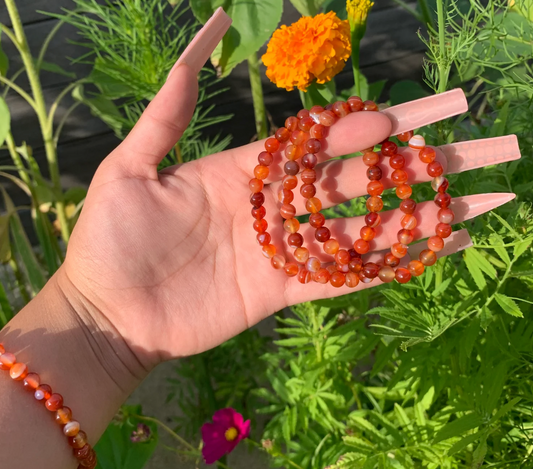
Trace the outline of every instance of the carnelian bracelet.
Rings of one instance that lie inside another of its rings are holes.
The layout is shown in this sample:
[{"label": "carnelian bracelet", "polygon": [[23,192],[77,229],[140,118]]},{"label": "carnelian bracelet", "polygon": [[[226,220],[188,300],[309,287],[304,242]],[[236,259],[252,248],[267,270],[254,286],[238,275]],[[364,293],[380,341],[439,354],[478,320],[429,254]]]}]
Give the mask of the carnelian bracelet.
[{"label": "carnelian bracelet", "polygon": [[[398,242],[393,244],[381,263],[364,262],[362,256],[370,251],[369,243],[376,235],[375,229],[382,223],[379,213],[383,208],[382,194],[384,187],[381,181],[382,171],[379,165],[380,157],[371,147],[363,151],[363,161],[366,166],[369,183],[366,190],[370,196],[365,203],[369,212],[365,217],[365,225],[360,231],[360,236],[349,250],[341,249],[338,241],[331,237],[331,232],[325,225],[325,218],[320,212],[323,203],[315,196],[317,154],[322,149],[321,139],[325,138],[327,129],[339,119],[353,112],[366,111],[379,111],[378,106],[372,101],[363,101],[358,97],[350,97],[347,102],[339,101],[326,107],[316,106],[288,118],[284,127],[278,129],[274,137],[265,140],[265,150],[258,155],[258,164],[254,169],[254,178],[250,180],[253,227],[257,233],[257,241],[274,268],[283,269],[289,277],[296,276],[301,283],[315,282],[340,287],[345,284],[349,287],[356,287],[360,281],[368,283],[378,276],[385,284],[395,279],[400,283],[407,283],[412,277],[421,275],[426,267],[434,264],[437,259],[436,253],[444,248],[444,241],[452,232],[453,211],[449,207],[452,198],[446,193],[449,186],[448,180],[443,176],[443,167],[436,159],[436,150],[426,146],[424,138],[409,131],[396,136],[402,142],[408,142],[409,147],[418,151],[420,160],[427,164],[427,174],[433,178],[431,185],[437,193],[434,200],[439,209],[435,235],[428,238],[428,248],[421,252],[418,260],[412,260],[404,267],[399,266],[402,258],[407,255],[409,245],[414,239],[413,231],[417,224],[415,215],[416,203],[411,197],[412,192],[404,166],[405,158],[397,151],[399,147],[388,139],[381,144],[381,155],[388,157],[392,170],[391,179],[396,188],[396,194],[401,200],[400,209],[404,214],[401,220],[401,228],[397,235]],[[294,262],[288,262],[284,256],[278,253],[267,230],[266,211],[264,207],[263,180],[268,177],[273,155],[286,142],[284,153],[288,160],[284,166],[284,175],[278,194],[281,205],[280,214],[284,221],[284,228],[289,234],[287,241],[289,247],[294,248]],[[315,239],[322,243],[324,252],[334,256],[334,262],[324,266],[318,258],[310,256],[309,250],[303,246],[303,236],[298,232],[300,224],[296,217],[296,209],[291,203],[294,199],[293,189],[297,188],[299,172],[302,183],[300,193],[306,200],[306,210],[310,212],[309,223],[315,230]]]},{"label": "carnelian bracelet", "polygon": [[22,381],[24,389],[33,392],[36,400],[44,402],[45,408],[51,412],[55,412],[55,421],[62,426],[63,433],[67,437],[68,443],[73,449],[74,456],[79,462],[78,469],[94,469],[97,464],[97,458],[94,450],[87,441],[87,436],[85,432],[81,430],[80,423],[72,419],[72,412],[70,408],[63,405],[63,397],[57,393],[53,393],[51,387],[46,384],[41,384],[39,375],[28,371],[27,365],[23,363],[17,362],[15,355],[5,351],[4,345],[0,344],[0,370],[8,371],[11,378],[16,381]]}]

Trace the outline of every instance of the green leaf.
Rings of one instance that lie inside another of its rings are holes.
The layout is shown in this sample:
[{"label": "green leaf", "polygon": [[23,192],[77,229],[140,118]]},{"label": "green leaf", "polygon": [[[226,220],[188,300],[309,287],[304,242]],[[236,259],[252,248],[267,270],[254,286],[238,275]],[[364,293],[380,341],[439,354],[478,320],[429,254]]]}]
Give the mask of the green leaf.
[{"label": "green leaf", "polygon": [[302,16],[315,16],[319,12],[320,8],[325,1],[326,0],[290,0],[293,5],[298,11]]},{"label": "green leaf", "polygon": [[57,241],[54,234],[52,225],[46,214],[42,212],[38,207],[32,206],[31,214],[35,229],[46,263],[48,271],[48,276],[54,275],[59,266],[59,262],[56,249],[53,246],[57,247]]},{"label": "green leaf", "polygon": [[10,130],[11,118],[9,109],[4,99],[0,95],[0,147],[4,144],[6,138]]},{"label": "green leaf", "polygon": [[498,420],[515,407],[516,404],[521,401],[521,397],[516,397],[510,401],[500,408],[492,418],[490,422],[491,423],[497,422]]},{"label": "green leaf", "polygon": [[289,347],[306,345],[310,344],[310,339],[306,337],[296,337],[292,338],[274,341],[275,344],[279,346],[285,347]]},{"label": "green leaf", "polygon": [[311,83],[305,92],[300,91],[300,95],[302,100],[302,103],[306,109],[310,109],[315,105],[325,106],[328,104],[336,101],[335,82],[332,80],[324,84],[318,84],[315,82]]},{"label": "green leaf", "polygon": [[468,435],[463,438],[457,442],[449,449],[447,454],[450,456],[459,452],[467,446],[475,441],[481,437],[485,433],[482,431],[478,431],[478,432]]},{"label": "green leaf", "polygon": [[0,216],[0,263],[7,263],[11,258],[11,249],[9,235],[9,220],[10,216],[9,214]]},{"label": "green leaf", "polygon": [[7,297],[6,292],[2,283],[0,281],[0,308],[1,312],[0,313],[2,321],[1,322],[0,327],[5,326],[10,319],[14,316],[14,313],[8,298]]},{"label": "green leaf", "polygon": [[517,243],[514,247],[513,254],[515,262],[529,247],[530,247],[532,239],[530,238],[527,239]]},{"label": "green leaf", "polygon": [[482,423],[482,419],[478,414],[474,413],[470,413],[459,418],[451,422],[446,424],[434,437],[433,444],[435,444],[453,437],[457,437],[462,435],[467,431],[480,426]]},{"label": "green leaf", "polygon": [[477,257],[470,252],[476,249],[471,248],[465,250],[464,255],[465,262],[468,269],[477,286],[480,290],[484,290],[487,286],[487,284],[482,272],[477,261]]},{"label": "green leaf", "polygon": [[68,72],[58,65],[57,64],[44,61],[42,61],[41,64],[41,70],[47,71],[53,73],[65,76],[71,78],[76,78],[76,74],[72,72]]},{"label": "green leaf", "polygon": [[492,125],[489,136],[492,137],[496,137],[504,135],[508,117],[511,102],[507,101],[502,107],[499,111],[497,116]]},{"label": "green leaf", "polygon": [[[95,450],[98,457],[97,469],[142,469],[150,458],[157,446],[158,440],[158,434],[157,427],[154,423],[141,420],[133,417],[130,417],[119,423],[111,423],[95,446]],[[132,432],[137,431],[139,423],[146,425],[150,428],[150,435],[146,441],[138,442],[131,441]]]},{"label": "green leaf", "polygon": [[417,82],[409,80],[406,80],[397,82],[391,87],[390,92],[390,97],[391,105],[395,105],[400,104],[428,96],[430,94],[425,90],[423,89],[421,85]]},{"label": "green leaf", "polygon": [[2,32],[0,29],[0,76],[4,76],[5,77],[9,68],[9,60],[7,56],[3,50],[2,51],[1,36]]},{"label": "green leaf", "polygon": [[258,51],[271,36],[280,21],[283,8],[283,0],[250,0],[246,1],[234,0],[191,0],[190,5],[194,14],[201,23],[205,23],[218,7],[222,6],[227,14],[232,18],[233,22],[230,28],[211,56],[211,61],[220,76],[228,76],[234,67]]},{"label": "green leaf", "polygon": [[513,316],[522,318],[523,314],[519,307],[514,300],[503,294],[497,293],[495,295],[495,299],[502,309],[507,313]]}]

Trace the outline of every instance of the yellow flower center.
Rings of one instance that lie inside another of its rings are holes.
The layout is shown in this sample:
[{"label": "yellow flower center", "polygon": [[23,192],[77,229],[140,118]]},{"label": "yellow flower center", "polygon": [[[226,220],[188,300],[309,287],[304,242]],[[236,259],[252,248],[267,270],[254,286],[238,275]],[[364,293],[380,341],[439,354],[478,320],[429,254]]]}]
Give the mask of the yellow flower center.
[{"label": "yellow flower center", "polygon": [[236,428],[232,427],[225,431],[225,437],[227,441],[233,441],[237,438],[238,434],[238,432]]},{"label": "yellow flower center", "polygon": [[363,24],[366,20],[367,17],[370,10],[375,3],[370,0],[347,0],[346,7],[349,21],[352,26],[356,24]]}]

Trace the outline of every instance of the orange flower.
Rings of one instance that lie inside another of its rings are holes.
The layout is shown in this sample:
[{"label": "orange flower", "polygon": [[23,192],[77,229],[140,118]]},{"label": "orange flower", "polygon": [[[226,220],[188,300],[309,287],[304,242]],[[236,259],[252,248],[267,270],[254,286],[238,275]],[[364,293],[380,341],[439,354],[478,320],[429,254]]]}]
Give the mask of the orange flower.
[{"label": "orange flower", "polygon": [[326,14],[319,14],[314,17],[303,17],[295,23],[288,27],[284,25],[279,29],[275,31],[268,45],[266,54],[262,56],[262,60],[267,68],[266,74],[268,78],[280,88],[285,88],[289,91],[296,87],[303,91],[316,79],[317,83],[326,83],[342,70],[351,53],[350,30],[348,21],[341,21],[333,11]]}]

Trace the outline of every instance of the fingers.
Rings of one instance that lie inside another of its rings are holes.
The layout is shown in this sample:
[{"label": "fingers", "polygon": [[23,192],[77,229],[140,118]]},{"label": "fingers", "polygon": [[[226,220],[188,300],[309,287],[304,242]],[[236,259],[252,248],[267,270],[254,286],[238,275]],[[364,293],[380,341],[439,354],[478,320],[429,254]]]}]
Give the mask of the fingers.
[{"label": "fingers", "polygon": [[[338,297],[356,291],[384,284],[378,277],[370,283],[366,283],[360,282],[356,288],[350,288],[345,285],[339,288],[336,288],[329,284],[321,284],[317,283],[307,284],[302,284],[292,279],[288,279],[288,288],[286,294],[287,300],[290,305],[298,303],[320,299]],[[472,241],[466,229],[454,232],[450,235],[443,250],[436,254],[440,258],[458,252],[472,246]],[[427,247],[425,242],[420,242],[410,246],[408,255],[402,260],[405,265],[410,259],[417,259],[420,252]],[[378,253],[374,253],[368,257],[368,261],[372,262],[383,258],[385,251]]]},{"label": "fingers", "polygon": [[231,24],[231,20],[220,7],[197,35],[181,56],[171,71],[166,82],[147,108],[126,139],[116,150],[129,172],[139,177],[157,179],[157,166],[178,141],[187,127],[194,112],[198,96],[198,86],[197,75]]},{"label": "fingers", "polygon": [[[463,222],[476,217],[510,201],[515,198],[515,194],[509,193],[494,193],[486,194],[472,195],[454,198],[450,206],[455,215],[454,224]],[[385,249],[398,242],[397,234],[401,227],[401,220],[404,214],[400,209],[380,212],[381,220],[381,225],[375,229],[376,233],[374,240],[370,241],[370,251],[376,251]],[[342,247],[346,249],[353,247],[353,242],[358,239],[361,228],[365,225],[364,216],[359,217],[330,219],[325,223],[331,232],[331,237],[337,239]],[[435,235],[435,228],[438,223],[437,214],[440,208],[432,201],[419,203],[414,215],[417,220],[417,226],[413,230],[414,239],[422,239]],[[311,256],[326,261],[332,257],[324,254],[321,243],[316,242],[314,235],[316,230],[307,223],[300,226],[300,232],[304,238],[304,244],[309,250]]]}]

